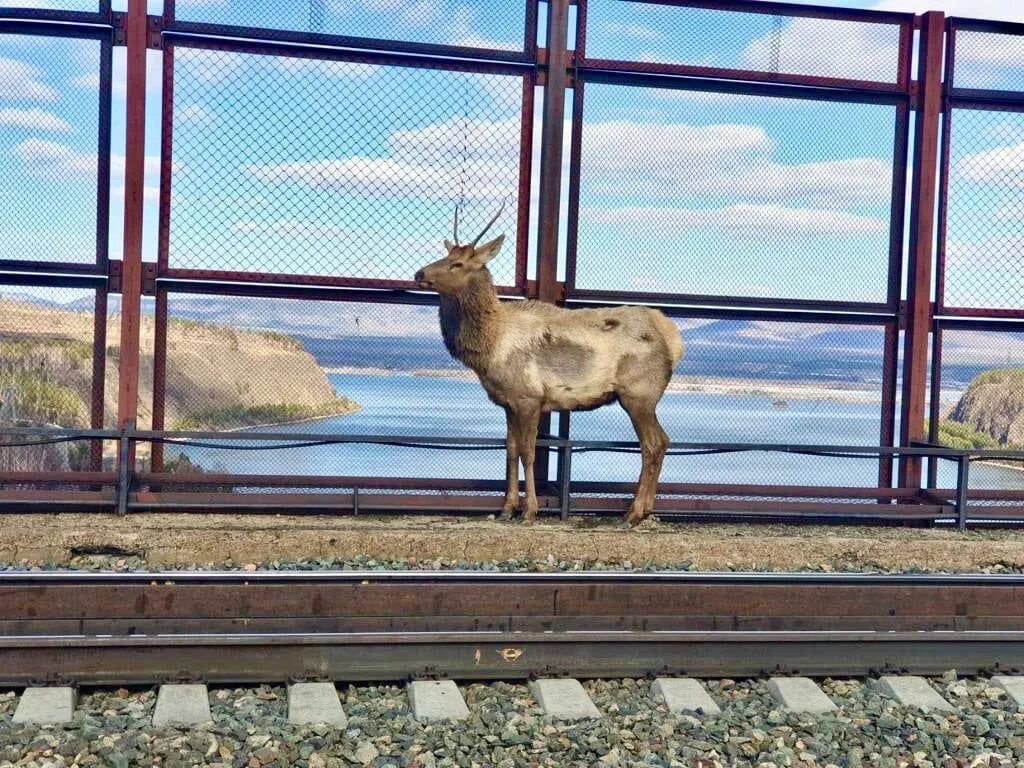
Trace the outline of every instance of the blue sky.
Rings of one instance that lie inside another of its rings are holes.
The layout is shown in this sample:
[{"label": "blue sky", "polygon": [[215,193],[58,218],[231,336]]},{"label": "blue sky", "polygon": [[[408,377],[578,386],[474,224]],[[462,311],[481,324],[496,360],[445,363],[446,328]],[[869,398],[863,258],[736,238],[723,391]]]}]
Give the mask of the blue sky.
[{"label": "blue sky", "polygon": [[[171,261],[174,266],[405,278],[420,264],[438,257],[456,198],[466,197],[463,233],[470,237],[506,197],[512,202],[496,227],[510,236],[494,267],[499,282],[511,282],[521,94],[518,78],[188,50],[177,55]],[[590,85],[585,100],[578,283],[590,287],[869,301],[884,298],[894,108]],[[98,60],[96,43],[0,37],[0,227],[11,258],[87,261],[92,258]],[[591,0],[588,50],[591,55],[760,68],[887,80],[894,74],[895,34],[891,28],[696,11],[603,0]],[[958,113],[954,128],[948,301],[979,306],[1021,306],[1024,285],[1024,120],[1020,113]],[[330,0],[317,22],[326,31],[511,47],[521,34],[521,15],[506,0]],[[1024,77],[1024,39],[965,36],[959,85],[1003,88]],[[159,145],[159,54],[151,53],[148,98],[145,259],[155,259]],[[123,49],[115,49],[111,256],[121,256],[120,216],[124,138]],[[911,11],[938,6],[952,13],[1022,19],[1001,0],[886,0],[881,3],[842,0],[835,5]],[[272,24],[257,12],[272,5],[234,0],[181,0],[182,15],[199,19]],[[309,23],[308,3],[284,3],[275,18],[283,26]]]}]

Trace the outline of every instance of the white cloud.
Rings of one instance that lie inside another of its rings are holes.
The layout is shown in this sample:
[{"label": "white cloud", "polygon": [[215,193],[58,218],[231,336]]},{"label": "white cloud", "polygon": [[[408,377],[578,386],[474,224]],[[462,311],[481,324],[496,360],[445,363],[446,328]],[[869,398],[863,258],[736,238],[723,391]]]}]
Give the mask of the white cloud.
[{"label": "white cloud", "polygon": [[0,108],[0,125],[60,133],[73,133],[73,127],[64,119],[50,112],[37,108],[26,109],[6,108]]},{"label": "white cloud", "polygon": [[979,183],[995,184],[1017,188],[1024,188],[1024,142],[1017,145],[1002,147],[963,158],[957,165],[957,171],[972,181]]},{"label": "white cloud", "polygon": [[970,243],[953,240],[947,241],[946,252],[947,266],[952,269],[983,266],[988,267],[1003,267],[1019,272],[1016,267],[1024,260],[1024,236],[991,238],[977,243]]},{"label": "white cloud", "polygon": [[1024,201],[1019,202],[1004,206],[998,209],[995,215],[999,221],[1024,222]]},{"label": "white cloud", "polygon": [[175,110],[177,120],[184,123],[199,125],[210,124],[213,120],[213,114],[201,104],[194,103],[183,107],[177,107]]},{"label": "white cloud", "polygon": [[98,72],[90,72],[72,79],[72,83],[76,86],[92,90],[98,90],[100,86],[100,76]]},{"label": "white cloud", "polygon": [[[275,183],[297,183],[317,189],[338,189],[374,196],[412,196],[451,199],[457,188],[450,174],[439,173],[437,168],[384,158],[353,157],[340,159],[296,162],[273,165],[249,165],[246,170],[261,181]],[[493,182],[483,184],[472,184],[466,190],[468,198],[500,198],[509,193],[509,186]],[[469,171],[474,176],[480,177],[479,167],[474,174],[472,167]]]},{"label": "white cloud", "polygon": [[887,231],[889,222],[879,218],[863,216],[835,210],[784,207],[775,205],[737,204],[722,208],[703,208],[699,209],[638,207],[616,208],[583,208],[580,216],[595,224],[641,227],[649,235],[658,235],[670,232],[711,229],[725,231],[733,235],[763,237],[769,234],[794,236],[816,234],[875,234]]},{"label": "white cloud", "polygon": [[485,49],[500,50],[518,50],[522,47],[519,42],[502,41],[488,38],[475,30],[473,9],[463,5],[457,9],[447,28],[451,29],[450,42],[453,45]]},{"label": "white cloud", "polygon": [[285,163],[273,165],[251,165],[246,169],[259,180],[274,183],[295,183],[322,189],[341,189],[374,196],[402,195],[448,199],[458,194],[464,180],[466,196],[473,199],[499,199],[516,192],[519,164],[519,123],[515,120],[498,122],[453,120],[420,128],[395,132],[389,139],[390,154],[386,157],[370,157],[360,156]]},{"label": "white cloud", "polygon": [[604,30],[607,34],[614,35],[641,40],[658,40],[662,38],[662,35],[650,27],[642,24],[610,22],[604,25]]},{"label": "white cloud", "polygon": [[627,183],[630,194],[663,197],[684,194],[717,194],[762,201],[799,199],[828,207],[841,203],[875,202],[887,199],[891,188],[892,162],[875,158],[851,158],[799,164],[782,164],[773,160],[774,143],[762,127],[753,125],[722,125],[700,126],[620,122],[587,124],[583,130],[582,178],[587,192],[602,194],[622,194]]},{"label": "white cloud", "polygon": [[247,56],[234,52],[185,47],[175,47],[175,66],[181,65],[188,76],[202,83],[211,84],[217,84],[222,83],[239,73],[247,64]]},{"label": "white cloud", "polygon": [[[92,152],[81,152],[61,143],[37,138],[32,138],[19,143],[11,150],[33,175],[61,180],[95,177],[97,170],[97,155]],[[123,155],[111,154],[111,172],[115,178],[123,176],[125,169],[125,160]],[[147,156],[145,160],[145,171],[146,175],[159,173],[160,163],[159,157]]]},{"label": "white cloud", "polygon": [[57,91],[40,79],[43,74],[41,70],[34,66],[22,61],[0,56],[0,99],[15,101],[19,100],[51,102],[57,101],[59,97]]},{"label": "white cloud", "polygon": [[[754,40],[744,51],[743,64],[765,70],[890,82],[894,80],[898,55],[898,31],[895,25],[868,24],[824,19],[795,18],[780,30]],[[883,0],[874,5],[873,10],[921,13],[930,10],[942,10],[948,15],[1018,21],[1024,21],[1024,4],[1005,0]],[[965,35],[958,37],[958,65],[1004,68],[1003,75],[1020,65],[1024,51],[1024,39],[1005,35]],[[1000,73],[983,71],[978,74],[998,78]]]}]

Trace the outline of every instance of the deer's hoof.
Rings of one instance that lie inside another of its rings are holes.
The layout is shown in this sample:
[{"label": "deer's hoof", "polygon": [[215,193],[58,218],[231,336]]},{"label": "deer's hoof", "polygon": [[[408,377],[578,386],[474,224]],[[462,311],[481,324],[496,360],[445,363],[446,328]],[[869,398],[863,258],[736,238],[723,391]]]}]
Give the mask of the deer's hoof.
[{"label": "deer's hoof", "polygon": [[515,507],[503,507],[503,508],[498,518],[499,521],[511,521],[516,511]]},{"label": "deer's hoof", "polygon": [[524,511],[522,520],[524,524],[533,524],[536,520],[538,513],[538,509],[535,507],[531,508],[528,508]]},{"label": "deer's hoof", "polygon": [[644,510],[641,508],[632,508],[625,518],[626,525],[630,528],[634,527],[643,521],[646,516]]}]

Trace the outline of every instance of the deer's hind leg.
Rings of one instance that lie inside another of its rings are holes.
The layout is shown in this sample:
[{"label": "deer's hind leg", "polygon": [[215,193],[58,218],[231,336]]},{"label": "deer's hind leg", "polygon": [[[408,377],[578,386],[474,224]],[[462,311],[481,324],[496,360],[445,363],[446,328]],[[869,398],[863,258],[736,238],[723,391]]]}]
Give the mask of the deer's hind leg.
[{"label": "deer's hind leg", "polygon": [[641,449],[642,467],[635,496],[625,520],[631,526],[636,525],[652,513],[654,506],[658,482],[665,453],[669,444],[669,438],[657,420],[656,407],[659,397],[629,395],[624,393],[620,398],[620,402],[629,415],[637,434]]},{"label": "deer's hind leg", "polygon": [[501,513],[500,519],[507,520],[512,518],[518,508],[519,496],[519,487],[518,470],[519,466],[518,429],[514,414],[510,408],[505,407],[507,429],[506,442],[506,494]]}]

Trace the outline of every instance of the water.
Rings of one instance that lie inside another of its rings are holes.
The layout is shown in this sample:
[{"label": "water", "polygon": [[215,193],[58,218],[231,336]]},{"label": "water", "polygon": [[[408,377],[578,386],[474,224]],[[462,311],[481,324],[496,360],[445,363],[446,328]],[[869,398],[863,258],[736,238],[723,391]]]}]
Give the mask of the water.
[{"label": "water", "polygon": [[[701,442],[768,442],[798,444],[831,443],[869,446],[878,444],[880,422],[879,403],[841,403],[817,400],[789,400],[787,408],[775,408],[767,397],[671,392],[665,395],[658,407],[659,419],[673,440]],[[330,374],[335,389],[363,405],[362,411],[351,415],[277,427],[273,431],[326,434],[376,434],[504,438],[504,413],[487,399],[478,382],[402,375],[384,377],[358,374]],[[269,451],[187,449],[188,456],[208,470],[232,472],[501,479],[504,475],[504,450],[458,452],[371,445],[336,445]],[[849,459],[758,452],[707,456],[668,457],[661,478],[667,481],[692,482],[871,486],[877,484],[878,460],[871,458]],[[638,455],[589,453],[573,456],[573,478],[580,480],[635,481],[640,469]],[[578,439],[635,440],[635,435],[624,411],[616,404],[596,411],[572,415],[572,436]],[[976,464],[972,469],[972,488],[1024,488],[1024,473]],[[955,485],[955,466],[943,461],[939,483],[947,488]]]}]

